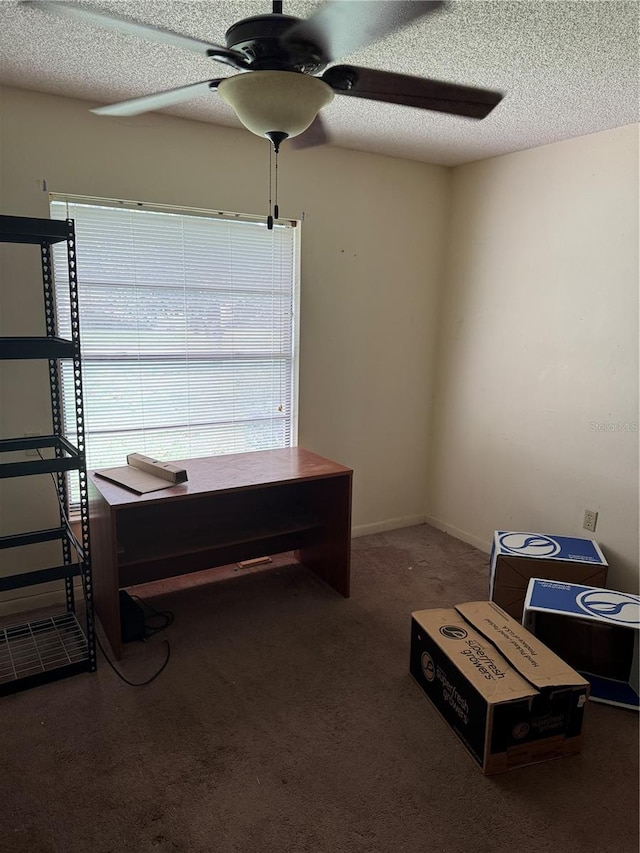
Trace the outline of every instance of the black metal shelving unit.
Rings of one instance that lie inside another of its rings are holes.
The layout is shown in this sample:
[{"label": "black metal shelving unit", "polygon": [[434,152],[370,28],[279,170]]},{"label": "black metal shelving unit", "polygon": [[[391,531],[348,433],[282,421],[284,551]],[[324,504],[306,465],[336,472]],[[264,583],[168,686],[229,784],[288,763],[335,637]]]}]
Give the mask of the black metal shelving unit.
[{"label": "black metal shelving unit", "polygon": [[[59,525],[47,529],[0,536],[0,550],[45,542],[60,541],[62,554],[62,565],[0,577],[0,592],[55,581],[64,581],[66,607],[61,612],[0,629],[0,696],[79,673],[96,670],[96,648],[91,568],[79,322],[75,238],[73,220],[53,220],[1,215],[0,220],[0,242],[40,245],[46,334],[38,337],[0,337],[0,360],[39,359],[48,361],[53,434],[45,436],[0,439],[0,479],[50,473],[59,505]],[[71,340],[61,339],[57,334],[52,258],[52,244],[66,242],[68,267]],[[60,365],[62,359],[72,360],[75,410],[75,441],[71,442],[64,434]],[[80,492],[79,523],[80,536],[76,536],[71,525],[66,477],[68,472],[77,472]],[[84,597],[83,615],[78,619],[74,591],[74,579],[80,577]],[[6,454],[34,451],[38,459],[7,459]]]}]

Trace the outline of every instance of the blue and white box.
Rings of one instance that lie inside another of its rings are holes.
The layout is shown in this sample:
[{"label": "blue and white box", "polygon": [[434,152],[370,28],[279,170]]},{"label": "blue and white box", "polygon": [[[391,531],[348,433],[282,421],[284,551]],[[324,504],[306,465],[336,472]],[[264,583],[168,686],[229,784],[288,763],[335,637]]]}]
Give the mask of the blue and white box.
[{"label": "blue and white box", "polygon": [[636,710],[640,708],[640,596],[623,592],[575,584],[532,578],[529,583],[524,608],[523,625],[591,683],[591,700]]},{"label": "blue and white box", "polygon": [[606,585],[608,564],[597,542],[591,539],[526,532],[495,530],[490,562],[489,597],[511,616],[521,622],[524,603],[529,580],[533,577],[601,587]]}]

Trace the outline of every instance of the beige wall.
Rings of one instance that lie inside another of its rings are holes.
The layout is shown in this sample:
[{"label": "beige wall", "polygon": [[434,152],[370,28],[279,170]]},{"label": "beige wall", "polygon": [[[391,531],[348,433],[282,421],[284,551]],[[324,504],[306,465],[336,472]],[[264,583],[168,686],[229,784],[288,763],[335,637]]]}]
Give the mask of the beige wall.
[{"label": "beige wall", "polygon": [[471,543],[488,550],[494,528],[589,536],[582,526],[584,508],[600,512],[595,536],[611,562],[609,585],[635,592],[638,582],[638,126],[630,126],[457,168],[453,173],[446,280],[441,308],[434,429],[431,450],[429,517],[432,522]]},{"label": "beige wall", "polygon": [[[449,176],[448,169],[330,147],[298,152],[284,147],[280,160],[279,179],[280,212],[285,217],[302,218],[302,255],[299,444],[355,468],[353,524],[360,533],[424,521],[431,390],[434,369],[435,309],[440,282]],[[267,213],[269,144],[244,131],[218,127],[157,114],[118,120],[91,115],[88,103],[6,88],[2,93],[0,188],[0,212],[13,215],[48,216],[48,201],[40,182],[45,177],[49,191],[129,199],[258,214]],[[22,247],[5,247],[1,297],[3,334],[37,333],[42,315],[42,297],[37,258]],[[21,363],[5,368],[1,418],[3,436],[47,430],[46,377],[35,365]],[[30,529],[34,514],[41,517],[51,510],[43,497],[45,477],[36,493],[26,479],[4,482],[3,529]],[[8,552],[0,552],[5,572]]]},{"label": "beige wall", "polygon": [[[495,527],[581,535],[584,507],[600,511],[597,534],[612,564],[611,583],[627,590],[638,586],[638,434],[620,429],[597,431],[591,425],[638,422],[638,224],[637,127],[628,127],[451,170],[335,148],[281,154],[280,205],[283,215],[304,219],[302,239],[301,350],[299,443],[354,467],[354,523],[356,535],[428,520],[486,550]],[[7,89],[0,91],[0,213],[47,216],[47,199],[41,179],[54,191],[263,214],[267,203],[268,146],[245,132],[156,115],[120,120],[91,116],[84,102]],[[0,296],[2,334],[38,332],[42,309],[38,264],[19,247],[4,247]],[[2,436],[47,429],[46,380],[36,364],[4,365],[1,422]],[[38,487],[28,480],[1,481],[0,526],[9,533],[47,522],[52,510],[44,477]],[[0,552],[0,571],[13,571],[5,552]]]}]

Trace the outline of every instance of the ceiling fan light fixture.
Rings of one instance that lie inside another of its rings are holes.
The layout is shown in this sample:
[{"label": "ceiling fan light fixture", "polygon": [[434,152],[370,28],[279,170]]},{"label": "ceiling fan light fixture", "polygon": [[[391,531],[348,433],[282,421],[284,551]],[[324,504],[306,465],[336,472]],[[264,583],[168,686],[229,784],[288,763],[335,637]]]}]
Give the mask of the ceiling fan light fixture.
[{"label": "ceiling fan light fixture", "polygon": [[228,77],[221,81],[217,89],[222,98],[234,109],[238,118],[247,129],[258,136],[270,138],[270,134],[284,134],[284,138],[294,137],[302,133],[311,125],[320,109],[331,101],[334,93],[331,87],[321,79],[304,73],[284,71],[256,71]]}]

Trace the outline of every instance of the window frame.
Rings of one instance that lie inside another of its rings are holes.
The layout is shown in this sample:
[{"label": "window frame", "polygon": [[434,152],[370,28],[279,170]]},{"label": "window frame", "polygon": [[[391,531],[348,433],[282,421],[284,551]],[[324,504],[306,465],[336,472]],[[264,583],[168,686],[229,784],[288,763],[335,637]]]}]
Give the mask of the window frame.
[{"label": "window frame", "polygon": [[[291,227],[293,256],[291,267],[292,282],[291,295],[291,346],[290,355],[291,363],[290,380],[291,410],[289,419],[290,427],[288,444],[274,446],[298,446],[299,404],[300,334],[301,220],[280,219],[275,227]],[[211,220],[220,219],[232,222],[246,222],[253,225],[257,224],[267,227],[266,218],[248,214],[171,205],[50,192],[48,195],[50,215],[54,218],[53,203],[84,205],[174,214],[191,217],[201,217]],[[83,286],[82,263],[80,258],[78,272],[79,286]],[[87,429],[85,420],[85,439],[88,449],[91,439],[91,430]],[[57,295],[58,290],[63,291],[65,284],[55,285],[55,261],[54,263],[54,287]],[[72,422],[73,418],[69,420],[63,402],[63,421]],[[79,304],[80,321],[82,324],[82,300]],[[144,452],[139,448],[132,448],[129,452]],[[83,371],[83,381],[86,385],[86,367]],[[187,348],[184,357],[188,359]],[[127,463],[124,458],[120,464]],[[72,507],[77,503],[73,500]]]}]

